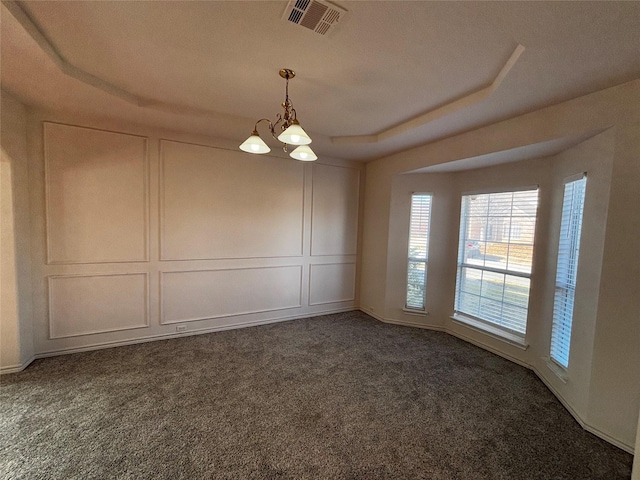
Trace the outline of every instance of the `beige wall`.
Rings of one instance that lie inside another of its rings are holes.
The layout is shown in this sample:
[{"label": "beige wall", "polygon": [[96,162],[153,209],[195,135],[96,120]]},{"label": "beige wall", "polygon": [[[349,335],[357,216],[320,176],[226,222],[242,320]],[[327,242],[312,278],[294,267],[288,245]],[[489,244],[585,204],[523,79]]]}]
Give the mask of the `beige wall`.
[{"label": "beige wall", "polygon": [[[435,328],[442,328],[449,308],[449,300],[453,301],[450,284],[455,281],[455,270],[452,277],[449,261],[457,247],[451,240],[455,226],[448,218],[457,218],[456,198],[448,193],[454,188],[455,175],[450,174],[415,174],[411,175],[395,175],[392,180],[392,196],[390,210],[390,222],[389,226],[386,281],[387,286],[385,308],[382,317],[407,325]],[[409,231],[411,197],[412,193],[432,193],[431,223],[427,272],[428,292],[425,305],[426,315],[421,315],[403,310],[406,298],[405,280],[407,273],[407,254]]]},{"label": "beige wall", "polygon": [[31,298],[28,206],[26,130],[26,108],[3,90],[1,96],[1,117],[0,212],[0,371],[11,371],[18,370],[33,357],[33,351],[31,320]]},{"label": "beige wall", "polygon": [[232,142],[94,119],[29,109],[27,119],[27,141],[29,152],[29,173],[35,355],[39,356],[192,333],[196,333],[354,309],[357,305],[356,273],[362,164],[326,158],[310,164],[272,155],[253,156],[239,151]]},{"label": "beige wall", "polygon": [[[361,165],[329,158],[307,165],[276,156],[247,157],[232,142],[56,113],[27,110],[3,92],[2,121],[2,367],[22,366],[34,356],[174,336],[178,328],[194,333],[361,307],[384,320],[450,331],[535,369],[587,428],[631,451],[634,445],[640,397],[640,299],[639,290],[640,212],[637,186],[640,182],[640,81],[635,81],[367,164],[364,178]],[[473,189],[536,183],[548,192],[541,200],[532,297],[535,301],[527,338],[530,348],[524,351],[451,322],[460,193]],[[584,328],[575,334],[568,383],[561,382],[546,366],[553,275],[562,177],[578,168],[589,170],[589,215],[582,248],[595,260],[581,264],[581,315]],[[408,201],[412,191],[434,192],[435,197],[430,255],[426,317],[403,313]],[[575,135],[606,132],[553,158],[459,174],[402,175],[418,168]],[[364,219],[358,235],[359,209]]]},{"label": "beige wall", "polygon": [[[640,183],[640,127],[640,81],[635,81],[376,161],[367,164],[361,299],[362,308],[383,320],[444,329],[534,369],[587,429],[628,450],[633,451],[640,400],[640,275],[637,254],[640,249],[640,199],[637,188]],[[465,191],[522,186],[540,184],[541,202],[539,208],[527,343],[529,348],[521,349],[452,321],[456,252],[460,194]],[[547,366],[558,232],[563,178],[579,171],[588,171],[588,191],[578,284],[579,303],[576,307],[576,327],[573,332],[571,362],[566,383],[559,379]],[[429,257],[440,261],[436,271],[428,270],[427,299],[429,317],[409,317],[401,311],[404,293],[408,215],[408,196],[411,191],[435,191],[432,234]],[[402,175],[419,168],[577,135],[594,134],[604,132],[554,157],[447,175],[438,174]],[[438,202],[438,187],[444,197]]]}]

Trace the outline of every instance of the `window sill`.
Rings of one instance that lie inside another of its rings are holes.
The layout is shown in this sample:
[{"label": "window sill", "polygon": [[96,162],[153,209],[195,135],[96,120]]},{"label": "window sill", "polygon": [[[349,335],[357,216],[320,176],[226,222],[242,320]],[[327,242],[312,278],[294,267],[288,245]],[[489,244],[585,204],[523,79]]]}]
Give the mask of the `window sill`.
[{"label": "window sill", "polygon": [[529,345],[525,343],[525,338],[515,333],[511,333],[464,315],[457,313],[449,317],[455,322],[471,328],[482,333],[526,351]]},{"label": "window sill", "polygon": [[402,311],[407,314],[411,315],[420,316],[428,316],[430,312],[423,310],[417,310],[409,309],[405,307],[406,308],[402,308]]},{"label": "window sill", "polygon": [[565,369],[556,363],[548,357],[541,358],[546,362],[547,367],[566,385],[568,379],[567,372]]}]

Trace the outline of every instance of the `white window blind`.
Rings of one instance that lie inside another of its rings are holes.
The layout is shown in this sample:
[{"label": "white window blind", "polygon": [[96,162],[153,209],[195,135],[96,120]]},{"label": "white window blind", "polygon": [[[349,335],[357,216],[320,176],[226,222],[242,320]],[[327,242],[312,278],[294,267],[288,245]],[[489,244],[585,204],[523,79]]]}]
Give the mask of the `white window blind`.
[{"label": "white window blind", "polygon": [[580,241],[586,186],[586,176],[581,177],[583,178],[565,183],[557,264],[550,357],[564,368],[568,367],[577,273]]},{"label": "white window blind", "polygon": [[458,263],[454,316],[470,318],[491,326],[491,331],[505,332],[505,336],[516,337],[523,343],[526,330],[538,197],[538,188],[527,190],[484,194],[466,195],[462,197]]},{"label": "white window blind", "polygon": [[432,198],[432,194],[414,193],[411,200],[410,226],[408,252],[408,262],[406,308],[410,309],[425,310],[426,285],[429,239],[429,232]]}]

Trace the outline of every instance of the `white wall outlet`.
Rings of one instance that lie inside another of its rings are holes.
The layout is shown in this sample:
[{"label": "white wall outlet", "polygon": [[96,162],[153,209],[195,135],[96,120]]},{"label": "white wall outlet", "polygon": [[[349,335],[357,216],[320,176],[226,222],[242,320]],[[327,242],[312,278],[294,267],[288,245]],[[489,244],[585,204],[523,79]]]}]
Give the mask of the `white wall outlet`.
[{"label": "white wall outlet", "polygon": [[187,326],[185,325],[179,325],[177,326],[176,327],[176,332],[185,332],[187,330]]}]

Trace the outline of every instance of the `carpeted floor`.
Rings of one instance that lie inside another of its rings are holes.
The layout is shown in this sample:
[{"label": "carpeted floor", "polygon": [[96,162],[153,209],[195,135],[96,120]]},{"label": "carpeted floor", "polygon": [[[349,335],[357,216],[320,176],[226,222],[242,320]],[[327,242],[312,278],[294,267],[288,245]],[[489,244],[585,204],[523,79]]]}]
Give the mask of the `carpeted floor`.
[{"label": "carpeted floor", "polygon": [[24,372],[0,378],[0,479],[352,479],[534,479],[630,479],[632,457],[583,430],[532,372],[443,333],[382,324],[357,311],[263,326],[37,360]]}]

